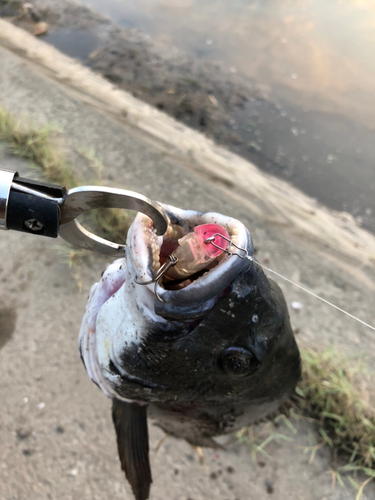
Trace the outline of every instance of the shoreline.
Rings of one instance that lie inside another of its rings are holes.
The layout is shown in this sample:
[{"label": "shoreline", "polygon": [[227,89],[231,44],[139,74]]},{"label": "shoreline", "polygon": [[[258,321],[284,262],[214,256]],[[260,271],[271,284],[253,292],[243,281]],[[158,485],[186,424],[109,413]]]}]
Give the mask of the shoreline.
[{"label": "shoreline", "polygon": [[[331,209],[350,213],[360,227],[375,233],[375,201],[373,194],[375,187],[372,166],[375,160],[375,149],[372,145],[372,131],[339,112],[334,113],[329,106],[324,111],[313,108],[307,113],[284,95],[286,89],[269,89],[234,73],[223,70],[219,63],[192,60],[174,47],[157,44],[141,31],[120,27],[115,21],[72,0],[65,0],[57,4],[51,0],[35,0],[33,4],[42,19],[48,23],[50,30],[42,39],[65,54],[70,55],[103,76],[118,87],[201,133],[253,164],[259,169],[291,184]],[[30,30],[34,27],[27,17],[15,22]],[[358,162],[358,171],[352,170]]]},{"label": "shoreline", "polygon": [[162,112],[137,99],[79,63],[21,29],[6,21],[0,19],[0,44],[17,54],[26,62],[57,82],[85,102],[116,120],[119,123],[152,144],[169,157],[182,163],[185,167],[198,173],[211,182],[227,195],[242,203],[262,220],[266,226],[274,226],[280,228],[286,234],[297,238],[314,247],[322,255],[334,260],[349,271],[351,266],[350,261],[355,261],[356,266],[355,273],[362,273],[362,278],[371,286],[366,277],[366,266],[373,267],[375,262],[375,236],[358,226],[352,216],[346,213],[334,211],[321,205],[285,181],[279,179],[262,172],[244,159],[226,150],[198,132],[176,121]]}]

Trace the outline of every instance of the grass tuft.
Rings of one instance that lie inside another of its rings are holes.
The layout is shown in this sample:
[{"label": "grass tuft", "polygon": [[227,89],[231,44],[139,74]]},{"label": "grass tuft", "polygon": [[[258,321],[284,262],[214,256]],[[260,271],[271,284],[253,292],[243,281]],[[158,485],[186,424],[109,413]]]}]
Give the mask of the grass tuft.
[{"label": "grass tuft", "polygon": [[[53,131],[50,126],[37,127],[28,125],[17,121],[6,111],[0,107],[0,141],[4,141],[9,152],[30,162],[30,166],[37,170],[45,179],[55,184],[61,185],[69,189],[83,184],[83,181],[72,164],[68,162],[64,155],[55,144],[53,138]],[[128,211],[108,208],[91,211],[85,219],[90,229],[98,235],[119,243],[125,243],[128,229],[132,219]],[[86,163],[92,168],[93,176],[86,184],[102,185],[101,174],[103,170],[103,165],[92,150],[79,150],[78,152]]]},{"label": "grass tuft", "polygon": [[313,420],[316,424],[323,443],[329,446],[337,456],[345,458],[348,462],[344,470],[351,471],[361,471],[368,475],[375,477],[375,411],[361,392],[359,385],[359,377],[363,370],[363,359],[354,358],[339,353],[331,347],[321,352],[302,350],[303,370],[302,378],[296,392],[301,396],[296,403],[296,412]]},{"label": "grass tuft", "polygon": [[[314,436],[309,436],[309,446],[303,451],[310,454],[309,464],[313,461],[318,451],[326,446],[330,448],[333,459],[329,472],[332,476],[332,485],[338,484],[345,488],[344,478],[357,490],[356,500],[361,500],[365,486],[375,478],[375,410],[368,401],[363,387],[364,375],[363,357],[346,355],[338,352],[332,347],[320,352],[310,349],[301,349],[302,363],[302,376],[296,390],[296,394],[279,410],[279,414],[268,422],[255,427],[246,427],[237,433],[237,440],[249,444],[254,461],[258,453],[268,457],[266,447],[271,441],[290,438],[280,433],[277,429],[282,422],[292,435],[298,433],[291,420],[307,420],[315,424],[318,434],[318,439]],[[359,473],[369,477],[361,485],[353,479]],[[258,430],[256,435],[254,429]]]},{"label": "grass tuft", "polygon": [[54,183],[65,186],[69,189],[76,186],[79,181],[76,174],[74,174],[72,165],[69,164],[64,157],[53,144],[51,138],[51,134],[52,130],[49,126],[37,127],[26,126],[22,123],[15,120],[10,114],[0,107],[0,140],[5,141],[8,151],[12,154],[28,161],[43,174],[44,177]]},{"label": "grass tuft", "polygon": [[[292,439],[284,434],[276,431],[271,422],[266,422],[260,429],[256,429],[260,432],[255,433],[252,426],[241,429],[236,435],[239,442],[244,443],[250,446],[251,453],[253,462],[255,463],[257,459],[258,454],[270,459],[270,455],[266,452],[265,448],[273,441],[281,442],[282,441],[291,441]],[[283,415],[279,415],[274,419],[274,423],[278,424],[278,420],[288,421],[287,427],[295,433],[296,431],[292,423]]]}]

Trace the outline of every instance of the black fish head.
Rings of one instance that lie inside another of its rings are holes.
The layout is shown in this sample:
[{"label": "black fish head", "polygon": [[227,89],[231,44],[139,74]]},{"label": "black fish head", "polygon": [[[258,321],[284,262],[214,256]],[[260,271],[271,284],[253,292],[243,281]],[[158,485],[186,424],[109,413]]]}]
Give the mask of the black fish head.
[{"label": "black fish head", "polygon": [[167,257],[178,245],[177,240],[201,224],[214,223],[222,226],[237,245],[253,256],[253,244],[249,233],[239,221],[218,214],[184,211],[170,207],[164,207],[171,222],[165,238],[156,237],[150,220],[139,215],[129,231],[126,260],[119,262],[106,272],[101,281],[92,292],[81,331],[81,354],[90,376],[109,396],[152,404],[162,412],[179,412],[193,416],[204,413],[219,415],[229,411],[240,426],[257,419],[274,410],[292,393],[300,375],[300,359],[283,294],[277,284],[267,278],[262,270],[254,261],[234,255],[229,258],[224,252],[212,268],[179,283],[157,285],[156,290],[161,300],[156,295],[154,285],[139,285],[137,281],[149,281],[157,270],[154,266]]},{"label": "black fish head", "polygon": [[300,359],[290,322],[286,304],[281,291],[276,283],[268,279],[260,268],[254,264],[249,263],[244,271],[233,282],[228,293],[190,330],[180,337],[178,327],[167,335],[161,330],[156,329],[145,340],[139,354],[145,359],[147,368],[158,374],[153,380],[168,390],[161,394],[160,401],[172,399],[181,403],[212,404],[234,401],[236,405],[259,404],[276,400],[281,401],[291,394],[300,375]]}]

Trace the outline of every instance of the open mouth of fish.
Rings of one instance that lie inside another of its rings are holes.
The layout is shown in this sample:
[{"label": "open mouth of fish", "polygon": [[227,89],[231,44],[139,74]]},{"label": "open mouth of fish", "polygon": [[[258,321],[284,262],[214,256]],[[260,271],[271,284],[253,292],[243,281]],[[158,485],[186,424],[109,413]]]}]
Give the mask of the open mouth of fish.
[{"label": "open mouth of fish", "polygon": [[[182,240],[198,228],[207,225],[217,225],[230,240],[239,247],[245,249],[249,255],[253,256],[253,246],[251,237],[244,225],[235,219],[215,213],[203,213],[162,205],[169,220],[168,228],[164,236],[157,236],[151,219],[144,215],[138,214],[128,232],[125,258],[118,260],[109,266],[103,275],[101,281],[92,287],[88,304],[81,328],[79,341],[81,356],[91,379],[110,397],[118,397],[116,387],[119,383],[119,379],[150,387],[145,381],[133,376],[124,362],[124,352],[141,346],[146,336],[152,334],[156,326],[167,331],[176,329],[176,325],[181,325],[181,330],[188,331],[189,325],[202,319],[231,289],[231,285],[239,274],[251,264],[248,259],[241,259],[235,256],[230,257],[223,251],[218,251],[206,266],[196,271],[193,264],[190,271],[180,273],[172,268],[155,283],[155,277],[170,256],[179,254]],[[226,244],[226,240],[221,240],[221,245]]]},{"label": "open mouth of fish", "polygon": [[[182,238],[193,232],[196,227],[207,225],[219,225],[235,245],[245,249],[252,255],[253,251],[252,241],[248,230],[238,220],[215,213],[201,213],[163,206],[169,218],[168,228],[165,234],[159,237],[155,234],[151,220],[145,216],[138,215],[128,233],[127,250],[127,260],[131,265],[138,282],[147,282],[152,280],[161,267],[172,254],[176,253]],[[193,265],[190,276],[171,277],[166,274],[155,287],[153,284],[145,285],[152,294],[160,297],[162,301],[155,301],[155,308],[161,317],[189,322],[196,314],[201,316],[205,309],[211,306],[207,302],[219,296],[231,283],[247,264],[235,256],[231,258],[224,252],[219,251],[217,257],[205,267],[196,272]],[[223,239],[221,245],[225,244],[225,249],[228,245]]]}]

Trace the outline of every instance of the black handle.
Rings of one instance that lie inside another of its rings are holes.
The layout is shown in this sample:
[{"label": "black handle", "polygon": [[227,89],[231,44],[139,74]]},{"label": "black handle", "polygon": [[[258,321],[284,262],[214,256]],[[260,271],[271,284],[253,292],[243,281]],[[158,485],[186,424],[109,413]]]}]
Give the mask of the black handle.
[{"label": "black handle", "polygon": [[[15,177],[9,194],[7,212],[7,229],[14,230],[39,235],[56,238],[58,235],[60,219],[59,201],[65,196],[66,192],[65,187],[45,183],[19,177]],[[22,191],[22,188],[30,189],[29,193]]]}]

